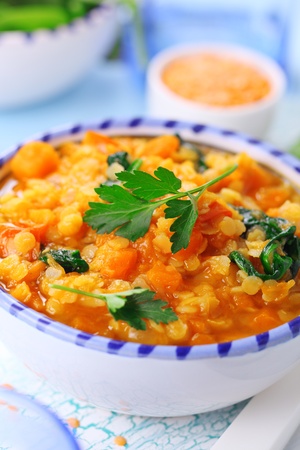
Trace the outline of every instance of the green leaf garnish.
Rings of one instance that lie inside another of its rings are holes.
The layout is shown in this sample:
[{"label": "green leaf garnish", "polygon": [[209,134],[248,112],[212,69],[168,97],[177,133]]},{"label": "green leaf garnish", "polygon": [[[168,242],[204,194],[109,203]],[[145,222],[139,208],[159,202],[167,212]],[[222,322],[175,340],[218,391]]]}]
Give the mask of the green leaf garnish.
[{"label": "green leaf garnish", "polygon": [[280,218],[275,218],[268,216],[263,212],[258,210],[251,210],[239,207],[235,207],[243,217],[243,221],[246,227],[248,233],[253,227],[259,227],[264,230],[267,239],[270,239],[262,251],[260,256],[260,260],[265,273],[258,272],[249,260],[244,257],[240,252],[236,251],[231,252],[229,256],[231,260],[236,263],[239,268],[243,270],[249,275],[253,275],[258,277],[265,281],[270,279],[279,280],[290,270],[291,276],[294,278],[297,274],[300,267],[300,239],[295,235],[296,227],[291,225],[287,220]]},{"label": "green leaf garnish", "polygon": [[66,24],[75,19],[83,16],[97,6],[99,2],[92,0],[55,0],[39,2],[30,0],[0,0],[0,32],[11,31],[22,31],[31,32],[42,28],[52,29]]},{"label": "green leaf garnish", "polygon": [[177,218],[170,227],[170,231],[173,232],[170,241],[173,243],[172,248],[172,252],[175,253],[179,251],[179,250],[188,246],[190,238],[193,228],[198,216],[197,206],[193,204],[193,201],[187,200],[182,200],[177,199],[168,201],[166,210],[165,211],[165,218]]},{"label": "green leaf garnish", "polygon": [[245,226],[247,231],[256,226],[260,228],[264,231],[266,235],[266,239],[270,239],[274,237],[280,233],[285,227],[289,225],[289,223],[286,219],[267,216],[263,211],[259,210],[251,210],[241,207],[233,206],[243,217],[243,222]]},{"label": "green leaf garnish", "polygon": [[[118,185],[108,186],[102,185],[95,190],[99,197],[107,203],[97,202],[89,202],[90,210],[86,211],[83,220],[100,234],[108,233],[115,231],[116,235],[121,236],[133,241],[145,235],[149,228],[153,213],[158,207],[165,204],[167,206],[165,213],[167,218],[177,218],[170,229],[175,233],[171,236],[172,246],[170,250],[174,253],[188,246],[193,228],[198,215],[197,201],[206,189],[232,173],[238,166],[234,165],[217,177],[202,185],[188,191],[183,192],[179,191],[182,182],[168,169],[160,167],[154,172],[155,177],[145,172],[134,170],[133,172],[123,171],[115,175],[123,183],[123,187]],[[186,196],[187,200],[178,200]]]},{"label": "green leaf garnish", "polygon": [[175,136],[179,139],[180,143],[180,147],[181,146],[188,149],[193,151],[197,157],[195,163],[195,168],[201,173],[208,169],[208,167],[206,163],[205,162],[205,157],[203,153],[198,146],[190,142],[184,141],[179,134],[175,134]]},{"label": "green leaf garnish", "polygon": [[51,250],[45,251],[40,254],[39,259],[48,265],[48,257],[50,254],[56,262],[63,267],[66,273],[75,272],[81,273],[85,272],[89,270],[89,266],[87,262],[83,260],[80,254],[79,250],[57,249],[59,250]]},{"label": "green leaf garnish", "polygon": [[124,187],[130,190],[134,195],[144,199],[145,200],[151,200],[170,194],[176,194],[181,187],[181,182],[174,174],[174,173],[163,167],[160,167],[154,171],[156,178],[148,173],[142,171],[126,172],[120,172],[117,176],[119,180],[123,182]]},{"label": "green leaf garnish", "polygon": [[[135,159],[131,164],[129,161],[129,155],[127,152],[123,151],[119,151],[112,154],[108,156],[107,161],[108,166],[110,166],[115,163],[117,163],[121,166],[122,166],[124,171],[132,172],[134,170],[139,170],[143,162],[141,158]],[[102,184],[106,186],[111,186],[116,184],[120,184],[119,180],[115,179],[114,175],[113,179],[109,179]]]},{"label": "green leaf garnish", "polygon": [[137,288],[117,293],[107,294],[106,293],[96,294],[71,288],[63,285],[51,284],[50,287],[56,289],[62,290],[103,300],[106,302],[109,311],[115,320],[122,320],[129,324],[132,327],[138,330],[146,330],[146,326],[145,319],[150,319],[157,323],[162,323],[166,324],[179,319],[171,307],[165,308],[168,302],[160,300],[154,300],[155,292],[145,289]]},{"label": "green leaf garnish", "polygon": [[117,163],[119,164],[126,170],[129,168],[130,164],[129,160],[128,162],[128,158],[129,154],[127,152],[123,151],[118,151],[120,152],[116,152],[108,156],[107,161],[107,162],[109,166],[113,164],[113,163]]}]

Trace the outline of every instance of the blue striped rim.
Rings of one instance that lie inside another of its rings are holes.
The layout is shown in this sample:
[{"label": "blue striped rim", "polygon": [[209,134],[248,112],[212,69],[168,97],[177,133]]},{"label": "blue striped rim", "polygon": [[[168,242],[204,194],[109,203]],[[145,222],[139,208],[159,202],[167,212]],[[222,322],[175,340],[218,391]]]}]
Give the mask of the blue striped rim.
[{"label": "blue striped rim", "polygon": [[147,356],[154,350],[155,346],[149,345],[145,345],[141,344],[143,345],[139,345],[138,350],[138,355],[141,356]]},{"label": "blue striped rim", "polygon": [[[78,345],[98,351],[130,357],[144,357],[169,359],[195,359],[229,357],[260,351],[287,341],[300,335],[300,316],[295,319],[268,332],[226,343],[189,346],[163,345],[143,345],[131,342],[125,342],[98,336],[94,336],[74,329],[63,324],[54,321],[22,304],[5,292],[0,288],[0,306],[9,313],[40,331],[59,339]],[[299,161],[295,158],[269,146],[264,143],[232,131],[222,130],[202,124],[193,124],[177,121],[146,118],[136,118],[128,120],[118,120],[108,119],[92,124],[76,124],[66,129],[55,130],[33,139],[48,141],[59,138],[76,139],[78,134],[90,129],[107,129],[112,131],[116,129],[129,131],[133,128],[141,127],[143,135],[150,134],[154,135],[163,128],[167,130],[174,127],[179,131],[188,131],[195,134],[194,139],[196,140],[199,133],[204,133],[198,138],[200,142],[205,142],[205,132],[217,136],[223,135],[225,145],[227,137],[229,149],[233,139],[240,144],[249,143],[256,149],[269,154],[285,165],[290,167],[296,172],[300,172]],[[0,157],[0,164],[9,160],[22,144],[9,150]]]},{"label": "blue striped rim", "polygon": [[139,127],[137,126],[141,125],[143,119],[141,118],[134,118],[136,119],[132,119],[129,123],[128,126],[131,127]]},{"label": "blue striped rim", "polygon": [[270,153],[274,156],[282,156],[284,153],[282,151],[274,149],[275,150],[271,150]]},{"label": "blue striped rim", "polygon": [[177,358],[180,359],[185,359],[187,357],[191,350],[191,346],[183,346],[181,347],[177,347],[176,352]]},{"label": "blue striped rim", "polygon": [[37,322],[36,327],[39,331],[45,331],[45,328],[51,324],[51,321],[47,319],[43,318],[39,318]]},{"label": "blue striped rim", "polygon": [[107,345],[109,354],[110,353],[117,353],[125,344],[125,342],[113,340],[109,340],[108,344]]},{"label": "blue striped rim", "polygon": [[300,332],[300,317],[298,317],[293,320],[289,322],[289,326],[293,336],[294,337],[298,336]]},{"label": "blue striped rim", "polygon": [[232,344],[231,342],[226,342],[224,343],[219,343],[218,346],[218,352],[221,357],[229,356],[227,355],[229,354]]},{"label": "blue striped rim", "polygon": [[173,120],[172,120],[165,122],[165,127],[169,128],[173,128],[177,125],[177,121]]},{"label": "blue striped rim", "polygon": [[86,333],[80,332],[79,332],[76,337],[76,339],[75,344],[81,346],[85,346],[86,342],[90,340],[92,337],[92,335]]},{"label": "blue striped rim", "polygon": [[203,131],[207,128],[207,126],[200,124],[196,124],[194,125],[193,125],[192,129],[195,133],[199,133]]},{"label": "blue striped rim", "polygon": [[9,311],[11,315],[18,316],[18,312],[19,313],[25,309],[25,306],[21,306],[20,304],[16,303],[12,303]]},{"label": "blue striped rim", "polygon": [[44,134],[41,138],[41,141],[45,142],[49,142],[51,139],[52,136],[49,132],[48,134]]},{"label": "blue striped rim", "polygon": [[221,130],[221,134],[224,136],[234,136],[236,133],[234,131],[226,130]]},{"label": "blue striped rim", "polygon": [[113,123],[114,122],[110,119],[109,119],[107,120],[106,120],[103,122],[99,124],[98,128],[101,129],[107,129],[111,127]]},{"label": "blue striped rim", "polygon": [[76,134],[80,132],[81,130],[82,132],[82,125],[79,124],[74,126],[70,129],[70,133],[72,134]]},{"label": "blue striped rim", "polygon": [[269,333],[267,332],[263,333],[262,333],[256,336],[256,338],[259,350],[263,350],[267,345],[269,341]]},{"label": "blue striped rim", "polygon": [[246,141],[250,144],[257,145],[261,144],[261,141],[253,138],[247,138]]}]

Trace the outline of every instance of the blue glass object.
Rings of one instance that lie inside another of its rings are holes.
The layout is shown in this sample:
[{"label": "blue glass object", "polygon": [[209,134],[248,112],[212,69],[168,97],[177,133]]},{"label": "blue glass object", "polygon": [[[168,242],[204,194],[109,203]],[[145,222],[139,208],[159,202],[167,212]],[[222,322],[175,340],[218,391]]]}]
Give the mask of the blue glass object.
[{"label": "blue glass object", "polygon": [[17,391],[0,388],[0,449],[28,450],[81,450],[72,434],[59,418],[55,414],[45,407],[26,396],[15,392]]}]

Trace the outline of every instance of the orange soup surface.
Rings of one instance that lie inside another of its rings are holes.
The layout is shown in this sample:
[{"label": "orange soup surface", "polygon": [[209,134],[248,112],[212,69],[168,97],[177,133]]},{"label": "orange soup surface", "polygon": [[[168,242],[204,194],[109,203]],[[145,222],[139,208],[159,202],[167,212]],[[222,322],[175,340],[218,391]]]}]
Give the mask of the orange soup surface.
[{"label": "orange soup surface", "polygon": [[[283,218],[283,231],[295,226],[295,240],[300,232],[300,198],[293,186],[257,163],[245,153],[235,155],[210,148],[202,148],[202,166],[199,162],[199,151],[172,135],[153,137],[108,137],[89,131],[81,142],[67,142],[54,149],[50,144],[39,142],[26,144],[11,162],[11,176],[3,182],[0,194],[0,278],[2,286],[14,297],[28,306],[58,321],[86,332],[115,339],[151,344],[195,345],[227,341],[266,331],[294,318],[300,313],[300,278],[288,269],[277,279],[263,279],[256,275],[265,272],[260,257],[270,239],[265,228],[257,225],[247,231],[242,210],[264,212],[270,218]],[[119,161],[109,162],[109,157],[125,151],[129,163],[139,160],[139,170],[151,174],[160,166],[171,171],[182,183],[181,190],[189,191],[213,179],[234,164],[238,165],[237,169],[202,193],[195,204],[198,214],[187,247],[173,254],[171,249],[172,225],[175,219],[166,217],[164,203],[154,210],[149,229],[144,235],[135,240],[116,235],[115,231],[99,235],[84,219],[85,212],[90,209],[89,202],[100,202],[99,195],[93,190],[109,180],[109,185],[116,183],[116,173],[126,170]],[[145,288],[155,293],[154,299],[164,300],[177,316],[177,320],[156,323],[153,319],[145,319],[146,330],[137,329],[124,320],[114,318],[103,299],[53,288],[53,284],[95,294],[124,292],[134,288]],[[84,271],[67,270],[50,254],[46,260],[40,257],[50,250],[78,250],[85,267]],[[232,252],[237,252],[250,262],[255,272],[249,274],[231,259]],[[280,259],[284,257],[283,247],[277,246],[275,250]],[[267,262],[272,266],[275,252]],[[35,150],[38,157],[29,158]]]},{"label": "orange soup surface", "polygon": [[270,83],[266,76],[253,66],[231,57],[222,56],[211,53],[197,53],[176,58],[167,64],[162,73],[162,80],[169,89],[180,96],[192,101],[203,104],[219,107],[228,107],[248,104],[261,100],[269,94],[271,89]]}]

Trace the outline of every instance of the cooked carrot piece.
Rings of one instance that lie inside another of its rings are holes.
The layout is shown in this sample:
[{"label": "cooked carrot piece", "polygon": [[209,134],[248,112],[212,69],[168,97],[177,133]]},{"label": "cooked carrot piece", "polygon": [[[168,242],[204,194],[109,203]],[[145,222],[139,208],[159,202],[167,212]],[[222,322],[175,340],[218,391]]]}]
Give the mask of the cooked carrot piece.
[{"label": "cooked carrot piece", "polygon": [[56,170],[59,164],[59,156],[53,147],[47,143],[38,141],[26,144],[21,148],[11,161],[11,169],[14,176],[18,179],[41,178]]},{"label": "cooked carrot piece", "polygon": [[262,187],[264,188],[259,189],[256,195],[256,200],[258,201],[259,205],[263,210],[267,210],[271,203],[275,209],[275,207],[280,207],[285,201],[289,199],[291,193],[289,186],[285,186],[279,185],[281,186]]},{"label": "cooked carrot piece", "polygon": [[209,209],[206,213],[202,214],[200,213],[198,218],[198,222],[204,223],[215,219],[218,218],[218,219],[226,216],[230,217],[232,216],[232,212],[227,208],[217,201],[215,201],[210,204]]},{"label": "cooked carrot piece", "polygon": [[179,140],[176,136],[172,135],[164,135],[150,140],[146,142],[144,149],[144,153],[147,155],[155,155],[159,156],[163,158],[167,158],[169,157],[178,150],[180,144]]},{"label": "cooked carrot piece", "polygon": [[280,325],[281,325],[281,321],[277,315],[276,311],[269,310],[265,307],[262,311],[257,314],[253,321],[253,331],[257,333],[260,333],[276,327]]},{"label": "cooked carrot piece", "polygon": [[111,138],[107,136],[101,134],[90,130],[91,131],[87,131],[85,135],[83,140],[83,144],[90,145],[108,144],[111,144],[118,147],[118,143]]},{"label": "cooked carrot piece", "polygon": [[118,250],[108,251],[105,257],[105,262],[102,267],[100,271],[101,275],[108,278],[119,279],[127,279],[130,274],[134,268],[137,260],[137,250],[130,248],[126,248]]},{"label": "cooked carrot piece", "polygon": [[177,290],[182,281],[182,277],[173,266],[166,266],[160,262],[158,260],[153,267],[147,272],[147,277],[153,289],[160,295],[164,295],[167,293],[172,293]]}]

